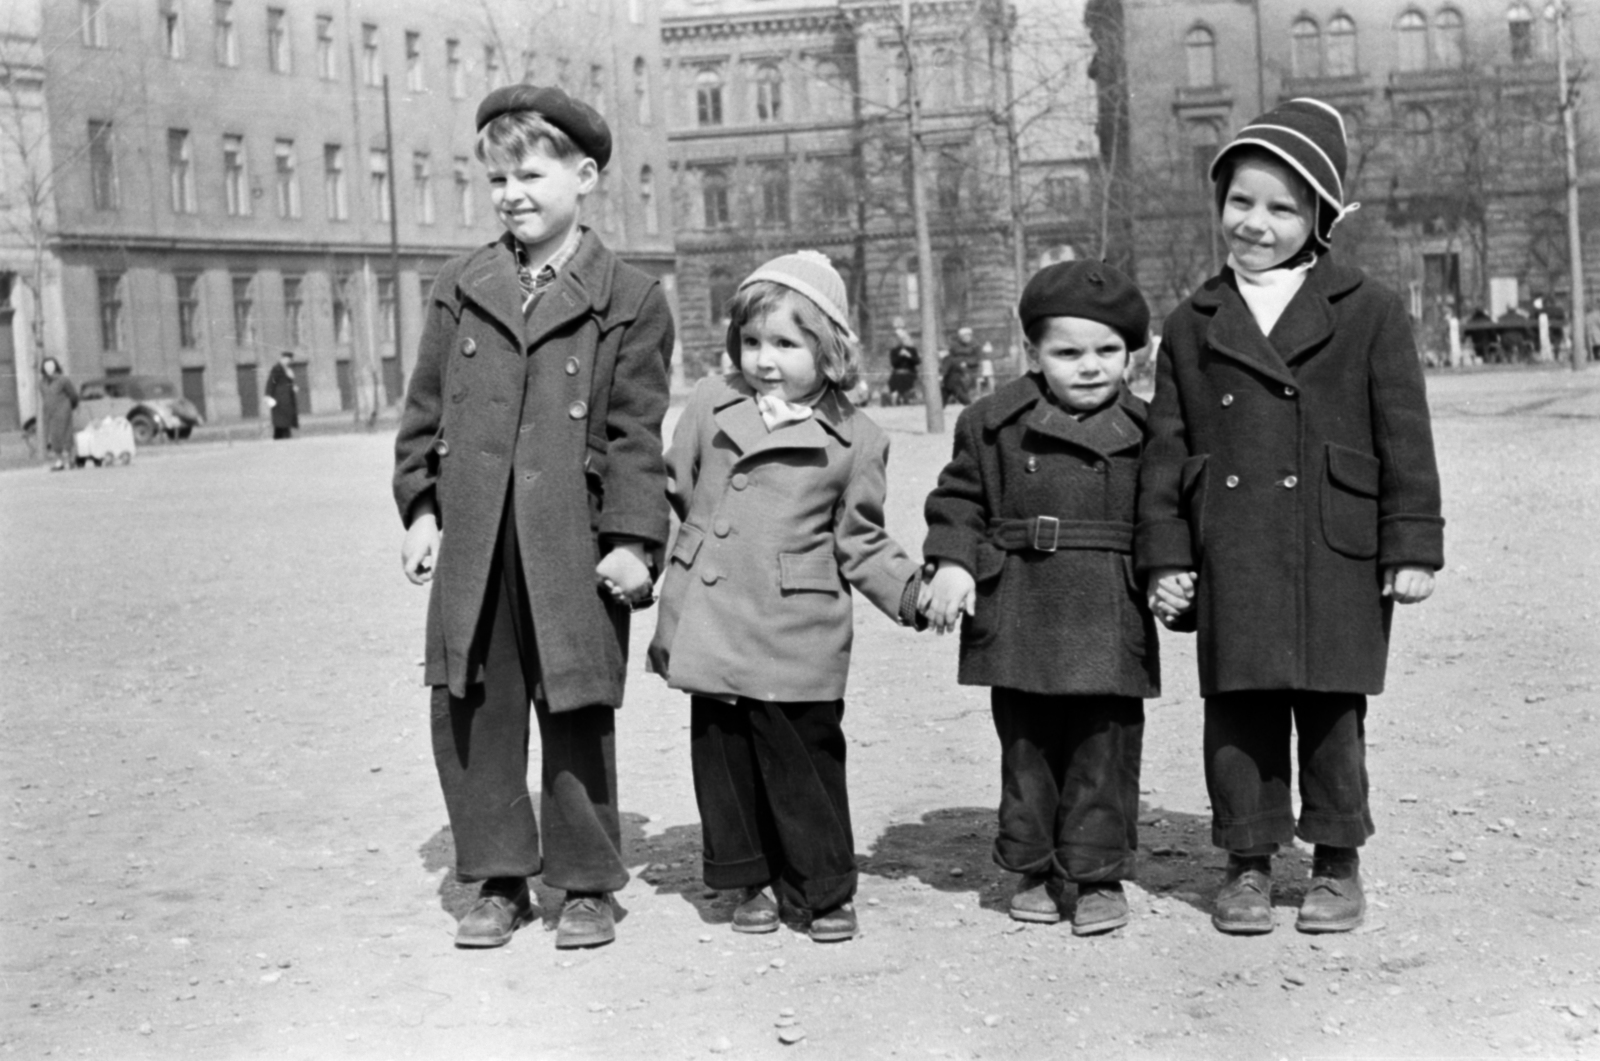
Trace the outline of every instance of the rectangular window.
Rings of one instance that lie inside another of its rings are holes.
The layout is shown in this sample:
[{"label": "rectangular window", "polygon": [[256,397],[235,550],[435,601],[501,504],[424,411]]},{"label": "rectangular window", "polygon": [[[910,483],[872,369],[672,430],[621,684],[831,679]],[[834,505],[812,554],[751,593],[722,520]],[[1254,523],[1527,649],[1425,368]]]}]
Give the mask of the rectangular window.
[{"label": "rectangular window", "polygon": [[242,419],[257,419],[260,414],[260,383],[256,364],[252,363],[235,365],[236,385],[240,403],[240,414]]},{"label": "rectangular window", "polygon": [[405,50],[407,85],[409,91],[420,92],[424,90],[423,66],[420,33],[408,30],[405,34]]},{"label": "rectangular window", "polygon": [[327,216],[331,220],[345,220],[349,217],[344,157],[342,146],[337,144],[324,144],[324,192]]},{"label": "rectangular window", "polygon": [[237,37],[232,0],[214,0],[214,40],[215,60],[218,65],[226,67],[236,67],[238,63],[238,50]]},{"label": "rectangular window", "polygon": [[413,178],[416,206],[416,214],[419,224],[430,225],[434,223],[435,217],[433,192],[431,180],[431,155],[427,152],[414,152],[413,157]]},{"label": "rectangular window", "polygon": [[253,348],[256,340],[255,310],[251,290],[253,275],[231,277],[234,331],[235,345],[244,348]]},{"label": "rectangular window", "polygon": [[243,136],[230,134],[223,137],[223,166],[225,210],[229,216],[248,216],[250,212],[250,191],[248,181],[247,162]]},{"label": "rectangular window", "polygon": [[847,219],[854,201],[852,173],[849,160],[844,158],[826,158],[819,160],[817,198],[818,211],[824,220],[838,221]]},{"label": "rectangular window", "polygon": [[110,121],[89,120],[88,124],[89,156],[92,200],[95,210],[115,210],[118,206],[118,186],[114,155],[113,127]]},{"label": "rectangular window", "polygon": [[465,73],[462,58],[460,52],[460,42],[454,39],[446,40],[446,55],[449,89],[452,99],[462,99],[466,96]]},{"label": "rectangular window", "polygon": [[378,28],[375,24],[363,23],[361,31],[362,37],[362,71],[363,83],[369,86],[382,86],[382,73],[379,47]]},{"label": "rectangular window", "polygon": [[389,186],[389,168],[387,153],[380,149],[372,149],[369,158],[369,183],[372,211],[372,216],[381,221],[388,221],[390,217]]},{"label": "rectangular window", "polygon": [[184,54],[183,28],[179,0],[162,0],[161,13],[161,30],[164,55],[170,59],[182,59]]},{"label": "rectangular window", "polygon": [[121,351],[124,347],[122,289],[122,273],[97,273],[97,291],[102,351]]},{"label": "rectangular window", "polygon": [[351,360],[347,358],[335,359],[335,378],[340,398],[340,408],[344,411],[352,411],[355,407],[355,392],[354,379]]},{"label": "rectangular window", "polygon": [[484,49],[484,73],[486,90],[491,91],[500,84],[500,63],[498,51],[494,45],[486,45]]},{"label": "rectangular window", "polygon": [[474,203],[469,160],[464,156],[455,156],[453,168],[457,222],[463,227],[474,225]]},{"label": "rectangular window", "polygon": [[333,80],[337,78],[337,60],[334,42],[333,20],[331,16],[319,15],[316,19],[316,43],[318,76],[325,80]]},{"label": "rectangular window", "polygon": [[393,345],[395,338],[396,285],[394,276],[378,275],[376,279],[377,296],[376,301],[377,328],[381,342]]},{"label": "rectangular window", "polygon": [[196,212],[196,193],[193,167],[191,138],[188,130],[169,128],[167,138],[169,169],[170,199],[172,209],[175,214],[191,214]]},{"label": "rectangular window", "polygon": [[350,298],[351,277],[347,274],[334,274],[331,278],[331,295],[334,341],[336,345],[345,346],[352,342],[352,310]]},{"label": "rectangular window", "polygon": [[303,278],[298,275],[285,275],[282,279],[286,344],[293,347],[301,346],[304,342],[303,329],[303,296],[302,292]]},{"label": "rectangular window", "polygon": [[80,27],[80,37],[82,45],[92,48],[106,48],[108,44],[104,0],[80,0],[79,9],[81,22]]},{"label": "rectangular window", "polygon": [[298,219],[301,215],[300,191],[294,140],[280,139],[274,144],[275,172],[275,194],[278,217],[286,219]]},{"label": "rectangular window", "polygon": [[199,346],[199,276],[192,274],[179,274],[175,276],[177,297],[179,345],[184,349],[193,349]]},{"label": "rectangular window", "polygon": [[287,74],[292,72],[291,56],[286,11],[282,8],[268,7],[267,12],[267,39],[269,68],[273,73]]},{"label": "rectangular window", "polygon": [[205,376],[204,366],[186,366],[181,368],[181,378],[180,382],[182,395],[194,404],[203,418],[207,415]]},{"label": "rectangular window", "polygon": [[779,162],[761,163],[760,177],[762,202],[762,222],[769,225],[787,225],[789,221],[789,184],[787,163]]},{"label": "rectangular window", "polygon": [[604,67],[598,64],[591,64],[589,70],[589,82],[588,87],[589,101],[596,111],[603,116],[607,113],[606,93],[604,87]]}]

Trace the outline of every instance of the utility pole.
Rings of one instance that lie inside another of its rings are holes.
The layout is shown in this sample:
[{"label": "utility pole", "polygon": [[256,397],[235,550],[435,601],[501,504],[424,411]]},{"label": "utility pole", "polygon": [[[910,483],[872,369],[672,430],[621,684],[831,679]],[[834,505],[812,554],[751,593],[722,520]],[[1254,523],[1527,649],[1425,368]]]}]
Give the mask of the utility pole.
[{"label": "utility pole", "polygon": [[1567,62],[1567,5],[1565,0],[1556,0],[1547,11],[1555,20],[1559,101],[1564,138],[1564,145],[1571,297],[1568,327],[1571,343],[1570,364],[1574,371],[1581,370],[1587,359],[1586,313],[1579,196],[1574,115],[1576,90],[1569,84]]},{"label": "utility pole", "polygon": [[[1004,106],[1001,123],[1006,137],[1010,207],[1010,233],[1015,289],[1015,297],[1019,298],[1028,278],[1026,236],[1019,138],[1017,127],[1012,32],[1015,20],[1015,10],[1008,0],[992,0],[991,12],[999,34],[1004,86]],[[1023,337],[1019,318],[1013,313],[1009,321],[1010,344],[1008,363],[1022,350]]]},{"label": "utility pole", "polygon": [[917,85],[917,69],[913,50],[912,17],[912,0],[902,0],[901,38],[905,64],[909,145],[908,155],[917,259],[921,338],[921,357],[919,373],[925,396],[927,433],[943,434],[944,426],[940,373],[937,352],[939,342],[931,242],[927,213],[926,193],[923,181],[923,154],[920,98]]},{"label": "utility pole", "polygon": [[[394,151],[390,105],[389,78],[385,73],[382,80],[385,134],[385,149],[389,174],[387,193],[389,213],[390,259],[390,274],[393,296],[393,326],[394,342],[393,355],[402,370],[401,376],[403,382],[402,333],[401,300],[399,290],[399,270],[397,188],[399,174]],[[372,416],[374,422],[377,415],[377,405],[375,400]]]}]

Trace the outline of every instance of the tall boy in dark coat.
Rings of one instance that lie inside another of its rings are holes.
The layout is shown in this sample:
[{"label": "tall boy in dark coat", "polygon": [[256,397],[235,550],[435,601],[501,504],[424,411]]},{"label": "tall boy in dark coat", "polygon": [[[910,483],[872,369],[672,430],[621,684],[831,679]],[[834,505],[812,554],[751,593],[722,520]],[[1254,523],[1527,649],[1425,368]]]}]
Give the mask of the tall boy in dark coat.
[{"label": "tall boy in dark coat", "polygon": [[[661,434],[674,329],[657,282],[620,261],[578,222],[580,204],[610,156],[610,133],[599,114],[559,90],[523,84],[495,90],[478,107],[478,155],[488,169],[492,200],[508,232],[498,241],[448,263],[435,284],[396,445],[395,497],[407,529],[402,562],[413,583],[433,582],[428,614],[425,680],[432,688],[433,744],[456,848],[458,879],[483,882],[479,900],[458,925],[458,946],[499,946],[532,914],[527,878],[542,871],[546,885],[566,890],[556,946],[592,946],[615,938],[610,895],[628,880],[620,853],[613,715],[622,698],[630,606],[649,601],[652,558],[670,529]],[[531,699],[542,745],[542,845],[526,784]]]},{"label": "tall boy in dark coat", "polygon": [[1120,881],[1134,877],[1139,778],[1144,718],[1142,699],[1159,695],[1159,659],[1154,620],[1132,575],[1131,554],[1137,477],[1145,433],[1145,405],[1122,386],[1131,352],[1147,343],[1149,309],[1133,283],[1108,264],[1072,261],[1047,267],[1031,278],[1018,305],[1031,372],[963,411],[957,423],[953,456],[926,502],[925,559],[936,564],[926,615],[941,633],[961,622],[959,683],[990,686],[993,717],[1002,746],[1002,790],[994,861],[1022,877],[1009,909],[1018,921],[1059,922],[1059,897],[1066,880],[1079,885],[1072,930],[1078,936],[1108,931],[1127,923],[1128,908]]}]

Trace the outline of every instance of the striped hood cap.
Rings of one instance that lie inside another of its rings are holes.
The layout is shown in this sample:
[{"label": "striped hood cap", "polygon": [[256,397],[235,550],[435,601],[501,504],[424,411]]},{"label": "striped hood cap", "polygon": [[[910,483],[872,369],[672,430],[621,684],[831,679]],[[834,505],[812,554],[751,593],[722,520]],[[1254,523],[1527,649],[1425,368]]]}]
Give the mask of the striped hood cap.
[{"label": "striped hood cap", "polygon": [[[1300,97],[1281,104],[1251,121],[1217,154],[1209,170],[1210,180],[1218,182],[1228,155],[1243,148],[1259,148],[1278,157],[1306,181],[1318,199],[1317,215],[1312,237],[1323,250],[1330,246],[1333,227],[1347,214],[1358,208],[1359,204],[1345,205],[1344,178],[1348,160],[1346,134],[1342,115],[1335,107],[1314,98]],[[1215,192],[1219,207],[1228,189],[1218,186]]]}]

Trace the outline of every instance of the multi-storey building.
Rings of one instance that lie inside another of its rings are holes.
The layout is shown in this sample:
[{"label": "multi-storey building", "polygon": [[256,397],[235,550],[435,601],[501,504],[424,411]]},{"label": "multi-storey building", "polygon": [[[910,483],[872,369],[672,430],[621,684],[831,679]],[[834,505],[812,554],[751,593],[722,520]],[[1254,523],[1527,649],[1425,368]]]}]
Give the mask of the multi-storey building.
[{"label": "multi-storey building", "polygon": [[[666,73],[661,109],[667,122],[678,212],[679,326],[691,374],[715,368],[723,348],[723,309],[738,280],[767,257],[803,246],[826,252],[846,278],[871,367],[879,367],[897,317],[918,333],[921,300],[908,181],[907,83],[902,3],[868,0],[665,0],[662,24]],[[909,37],[924,119],[925,173],[934,255],[940,337],[916,337],[924,349],[941,346],[957,325],[967,323],[1002,356],[1008,345],[1019,280],[1014,262],[1013,220],[1025,231],[1024,259],[1030,266],[1046,255],[1099,254],[1103,238],[1094,206],[1098,172],[1094,86],[1087,75],[1093,49],[1078,6],[1057,3],[917,0]]]},{"label": "multi-storey building", "polygon": [[499,234],[473,147],[475,105],[491,87],[519,80],[558,84],[602,110],[614,128],[617,150],[583,219],[625,258],[670,278],[672,248],[665,134],[651,103],[662,75],[656,5],[645,0],[440,5],[413,0],[156,0],[134,5],[92,0],[43,0],[40,33],[51,150],[56,163],[51,240],[66,309],[58,354],[75,377],[134,372],[170,377],[214,419],[257,416],[266,367],[285,349],[301,364],[302,410],[370,409],[400,400],[432,278],[447,258]]},{"label": "multi-storey building", "polygon": [[[1204,172],[1220,145],[1256,113],[1302,94],[1324,99],[1343,112],[1351,142],[1347,198],[1363,205],[1338,228],[1334,248],[1408,295],[1422,344],[1436,350],[1445,342],[1445,316],[1530,302],[1543,295],[1565,304],[1569,293],[1563,141],[1558,105],[1555,23],[1535,0],[1255,0],[1122,0],[1126,25],[1128,124],[1133,163],[1125,196],[1136,225],[1139,276],[1162,310],[1168,309],[1226,256],[1215,236],[1214,207]],[[1586,272],[1592,292],[1600,263],[1600,153],[1593,137],[1600,126],[1600,97],[1584,92],[1578,117]],[[1600,54],[1600,11],[1569,2],[1571,69]]]}]

